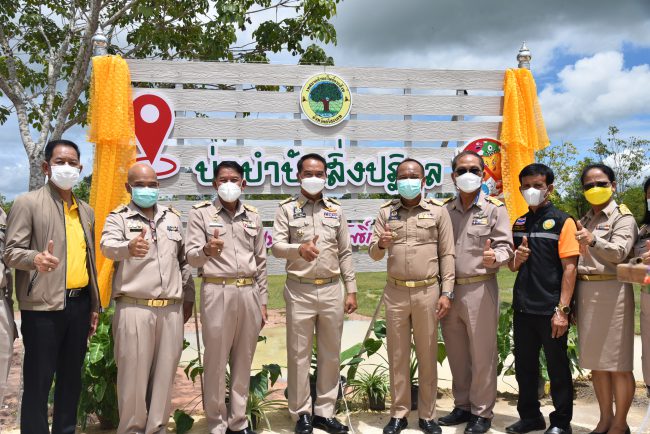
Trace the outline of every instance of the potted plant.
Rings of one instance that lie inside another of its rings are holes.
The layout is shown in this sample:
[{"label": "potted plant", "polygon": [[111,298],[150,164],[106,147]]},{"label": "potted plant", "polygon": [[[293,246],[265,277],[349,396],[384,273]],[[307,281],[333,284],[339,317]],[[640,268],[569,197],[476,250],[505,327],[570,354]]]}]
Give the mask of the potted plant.
[{"label": "potted plant", "polygon": [[373,371],[369,372],[362,371],[357,373],[356,378],[351,379],[348,384],[352,387],[351,398],[361,398],[367,401],[369,410],[382,411],[386,408],[385,404],[386,398],[389,393],[389,381],[385,366],[376,365]]},{"label": "potted plant", "polygon": [[280,400],[269,399],[270,395],[277,390],[269,389],[269,382],[271,387],[275,384],[281,373],[280,365],[275,364],[263,365],[262,369],[254,375],[250,376],[249,396],[248,396],[246,413],[253,431],[257,429],[261,420],[264,420],[266,427],[271,429],[270,423],[266,414],[268,411],[282,408],[284,405],[284,401]]}]

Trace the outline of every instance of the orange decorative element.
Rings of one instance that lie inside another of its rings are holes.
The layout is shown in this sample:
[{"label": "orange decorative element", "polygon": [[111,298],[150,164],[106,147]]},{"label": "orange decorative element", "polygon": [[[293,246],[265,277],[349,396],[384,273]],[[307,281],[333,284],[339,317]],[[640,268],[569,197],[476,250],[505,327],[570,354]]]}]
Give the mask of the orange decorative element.
[{"label": "orange decorative element", "polygon": [[520,185],[518,175],[525,166],[534,162],[535,158],[534,153],[548,146],[549,142],[537,96],[535,81],[530,71],[526,69],[508,69],[505,74],[503,119],[500,140],[503,145],[502,156],[502,174],[504,197],[511,221],[514,222],[516,218],[526,213],[528,209],[527,205],[519,191]]},{"label": "orange decorative element", "polygon": [[102,306],[107,307],[110,302],[113,262],[102,255],[99,248],[99,243],[105,220],[109,213],[119,204],[128,202],[130,198],[125,188],[128,168],[135,162],[136,153],[133,110],[130,75],[127,63],[119,56],[99,56],[92,59],[92,72],[88,118],[89,129],[88,140],[96,145],[89,205],[95,210],[95,235],[99,289]]}]

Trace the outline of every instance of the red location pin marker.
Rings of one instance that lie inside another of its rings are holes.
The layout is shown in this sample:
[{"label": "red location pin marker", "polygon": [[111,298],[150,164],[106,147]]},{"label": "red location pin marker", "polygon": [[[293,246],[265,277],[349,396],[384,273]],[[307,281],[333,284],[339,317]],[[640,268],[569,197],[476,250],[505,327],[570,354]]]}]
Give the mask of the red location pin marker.
[{"label": "red location pin marker", "polygon": [[169,177],[177,173],[180,167],[177,159],[169,155],[162,155],[162,151],[174,125],[174,112],[170,103],[161,95],[150,92],[137,94],[133,102],[134,108],[135,134],[140,152],[137,161],[148,162],[154,169],[160,179]]}]

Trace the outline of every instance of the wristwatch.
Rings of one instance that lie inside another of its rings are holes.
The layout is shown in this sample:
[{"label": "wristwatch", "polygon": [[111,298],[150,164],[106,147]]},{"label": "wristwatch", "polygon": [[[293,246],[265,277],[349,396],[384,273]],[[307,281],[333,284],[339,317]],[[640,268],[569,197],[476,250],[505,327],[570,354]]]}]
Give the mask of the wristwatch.
[{"label": "wristwatch", "polygon": [[444,292],[441,292],[440,296],[445,296],[451,301],[453,301],[454,297],[454,292],[442,291]]},{"label": "wristwatch", "polygon": [[556,312],[560,312],[566,315],[568,315],[571,311],[571,310],[570,306],[564,305],[563,305],[560,303],[555,309]]}]

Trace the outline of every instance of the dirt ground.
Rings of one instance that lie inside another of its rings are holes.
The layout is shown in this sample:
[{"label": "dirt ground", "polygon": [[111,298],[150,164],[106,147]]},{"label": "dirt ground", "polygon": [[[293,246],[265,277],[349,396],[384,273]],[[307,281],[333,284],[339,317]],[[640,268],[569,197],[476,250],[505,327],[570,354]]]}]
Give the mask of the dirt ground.
[{"label": "dirt ground", "polygon": [[[17,339],[14,346],[13,363],[9,377],[9,385],[0,414],[0,432],[18,432],[19,393],[21,380],[21,366],[22,339]],[[201,390],[199,380],[194,383],[186,377],[181,367],[176,374],[174,393],[172,401],[172,409],[182,409],[193,416],[197,421],[191,432],[196,433],[207,431],[202,415]],[[584,429],[579,425],[574,425],[574,432],[590,432],[589,424],[597,421],[598,408],[591,384],[588,380],[575,382],[575,393],[574,422],[585,424]],[[389,417],[388,412],[369,412],[352,404],[352,422],[356,432],[366,434],[379,433]],[[502,431],[506,424],[516,421],[516,393],[499,393],[495,415],[493,431]],[[644,385],[639,383],[630,416],[630,425],[638,427],[649,403]],[[285,410],[272,413],[269,418],[273,430],[262,430],[266,433],[276,432],[281,433],[293,432],[293,423]],[[444,415],[453,408],[453,399],[449,390],[440,390],[438,404],[439,416]],[[266,327],[276,327],[284,325],[285,321],[284,311],[280,310],[269,311],[269,321]],[[274,387],[277,391],[272,398],[284,399],[283,394],[286,384],[281,379]],[[552,403],[549,397],[542,400],[542,412],[547,415],[552,409]],[[410,416],[410,428],[417,427],[417,413]],[[186,326],[186,331],[195,332],[194,322],[190,320]],[[90,426],[87,432],[113,432],[99,430],[98,426]],[[353,315],[353,319],[368,319],[360,315]],[[173,421],[167,430],[173,433],[174,427]],[[415,429],[408,429],[403,433],[420,432]],[[452,428],[445,428],[445,432],[453,432]],[[341,420],[345,419],[345,415],[338,415]]]}]

